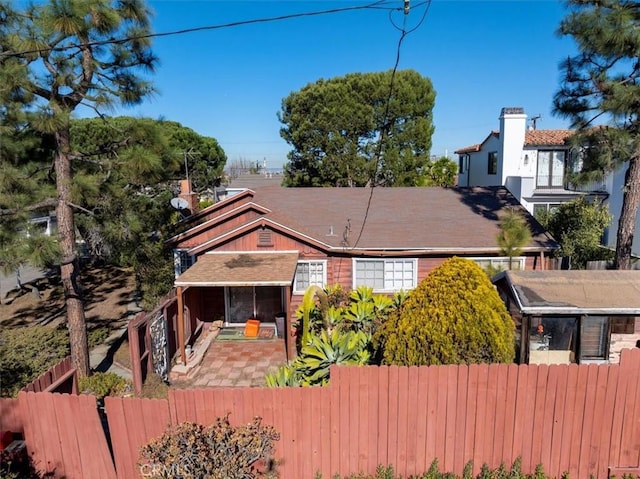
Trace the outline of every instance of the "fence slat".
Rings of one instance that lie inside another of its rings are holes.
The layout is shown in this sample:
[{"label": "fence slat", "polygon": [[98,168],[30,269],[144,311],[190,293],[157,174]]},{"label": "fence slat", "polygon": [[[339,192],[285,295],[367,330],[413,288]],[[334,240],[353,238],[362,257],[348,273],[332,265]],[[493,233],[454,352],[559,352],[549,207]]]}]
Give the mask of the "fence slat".
[{"label": "fence slat", "polygon": [[390,368],[386,366],[378,368],[379,379],[378,380],[378,433],[377,458],[377,463],[385,465],[389,463],[388,443],[389,439],[389,412]]},{"label": "fence slat", "polygon": [[417,382],[418,386],[416,397],[417,408],[415,422],[413,425],[413,429],[416,440],[416,460],[415,475],[428,469],[426,453],[426,439],[428,408],[428,394],[429,390],[428,375],[428,368],[424,367],[417,368],[418,374]]},{"label": "fence slat", "polygon": [[516,399],[518,380],[518,374],[519,370],[518,366],[514,364],[510,364],[507,368],[506,375],[506,388],[504,397],[503,412],[505,417],[504,422],[504,436],[502,452],[502,458],[507,465],[512,465],[519,452],[514,449],[514,444],[516,416]]},{"label": "fence slat", "polygon": [[416,464],[417,456],[417,450],[416,419],[418,415],[418,410],[424,406],[417,402],[419,383],[419,368],[415,366],[407,368],[407,379],[408,383],[405,407],[407,411],[406,418],[407,423],[406,442],[406,468],[407,474],[417,474]]},{"label": "fence slat", "polygon": [[486,407],[488,372],[488,365],[477,365],[478,372],[477,373],[476,402],[476,414],[475,421],[473,462],[474,464],[474,474],[478,473],[482,465],[486,460],[484,453],[485,447],[487,442],[492,440],[491,435],[487,432],[485,426],[486,422]]},{"label": "fence slat", "polygon": [[407,453],[407,446],[408,424],[410,416],[408,409],[409,367],[398,368],[398,387],[395,395],[397,399],[396,405],[397,409],[396,416],[397,426],[396,459],[395,463],[397,467],[398,472],[404,475],[408,474]]},{"label": "fence slat", "polygon": [[19,410],[19,403],[17,398],[0,398],[0,431],[10,431],[14,433],[22,434],[24,430],[23,420]]},{"label": "fence slat", "polygon": [[330,441],[330,478],[340,470],[341,456],[341,427],[340,416],[344,378],[343,372],[345,368],[340,368],[333,366],[330,373],[331,377],[330,396],[331,396]]},{"label": "fence slat", "polygon": [[575,397],[575,402],[571,404],[573,416],[571,435],[571,444],[569,458],[569,466],[568,471],[571,476],[578,477],[578,473],[580,462],[580,439],[583,433],[583,417],[585,408],[586,392],[586,386],[588,374],[587,366],[578,368],[576,392]]},{"label": "fence slat", "polygon": [[551,474],[555,474],[559,475],[558,471],[561,471],[561,449],[563,441],[563,432],[565,425],[567,381],[569,369],[567,365],[556,365],[551,367],[550,372],[550,376],[555,384],[555,389],[554,394],[550,396],[553,400],[553,406],[546,407],[552,407],[554,412],[551,427],[551,432],[549,444],[550,450],[548,451],[549,457],[548,465],[545,469]]},{"label": "fence slat", "polygon": [[389,379],[388,392],[389,396],[388,403],[388,424],[386,442],[387,440],[387,451],[389,464],[395,464],[399,473],[401,471],[400,466],[397,461],[398,457],[398,423],[397,419],[398,415],[399,373],[399,367],[395,366],[389,366]]},{"label": "fence slat", "polygon": [[362,446],[366,447],[368,455],[367,471],[370,472],[374,471],[378,464],[377,454],[378,450],[378,444],[380,435],[378,419],[379,415],[379,379],[380,377],[379,368],[366,368],[363,376],[366,376],[366,382],[367,386],[366,393],[369,398],[367,416],[365,419],[368,422],[369,434]]}]

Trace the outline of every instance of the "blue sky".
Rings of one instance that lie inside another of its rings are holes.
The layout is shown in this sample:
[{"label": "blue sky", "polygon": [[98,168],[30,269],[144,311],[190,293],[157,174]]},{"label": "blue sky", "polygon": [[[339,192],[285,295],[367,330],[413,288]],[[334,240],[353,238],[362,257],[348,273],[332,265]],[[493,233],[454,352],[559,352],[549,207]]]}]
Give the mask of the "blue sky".
[{"label": "blue sky", "polygon": [[[284,97],[309,83],[350,73],[390,70],[395,62],[399,33],[390,20],[388,10],[368,9],[155,38],[152,48],[161,61],[153,80],[159,93],[142,105],[120,113],[177,121],[203,135],[216,138],[227,153],[229,162],[240,159],[265,162],[269,168],[278,168],[284,163],[290,147],[280,137],[277,115]],[[552,98],[559,85],[559,62],[574,50],[572,39],[558,37],[555,32],[565,12],[562,2],[547,0],[526,1],[433,0],[422,24],[405,38],[400,50],[399,69],[413,69],[432,80],[436,93],[432,155],[452,154],[455,149],[482,141],[491,129],[497,128],[500,109],[505,106],[522,106],[529,116],[542,115],[537,128],[566,128],[567,122],[551,115]],[[153,28],[156,33],[290,14],[372,3],[357,0],[327,1],[285,1],[149,0],[154,13]],[[410,29],[420,21],[425,7],[413,0],[406,24]],[[391,18],[398,25],[402,24],[402,14],[396,11]],[[389,0],[386,5],[401,6],[402,0]]]}]

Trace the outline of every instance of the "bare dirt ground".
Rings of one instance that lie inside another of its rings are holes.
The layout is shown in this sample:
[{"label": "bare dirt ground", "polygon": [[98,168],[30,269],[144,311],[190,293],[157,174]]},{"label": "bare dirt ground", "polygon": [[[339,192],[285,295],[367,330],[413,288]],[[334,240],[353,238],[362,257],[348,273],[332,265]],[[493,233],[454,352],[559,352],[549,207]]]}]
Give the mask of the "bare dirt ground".
[{"label": "bare dirt ground", "polygon": [[[131,301],[135,288],[134,276],[131,270],[115,267],[85,267],[81,274],[80,283],[84,292],[85,311],[88,330],[106,326],[111,330],[118,328],[126,321],[128,314],[128,306]],[[9,292],[0,305],[0,328],[12,328],[38,324],[42,325],[57,326],[65,321],[65,312],[62,286],[58,277],[54,275],[38,279],[25,285],[22,291],[13,290]]]}]

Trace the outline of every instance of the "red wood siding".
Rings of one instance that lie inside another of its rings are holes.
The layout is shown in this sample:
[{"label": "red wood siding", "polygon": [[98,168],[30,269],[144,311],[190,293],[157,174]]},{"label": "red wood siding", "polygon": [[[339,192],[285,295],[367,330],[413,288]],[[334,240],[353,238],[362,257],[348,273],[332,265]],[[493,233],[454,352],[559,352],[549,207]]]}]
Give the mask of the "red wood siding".
[{"label": "red wood siding", "polygon": [[262,216],[260,213],[253,210],[249,210],[241,214],[225,218],[222,222],[210,225],[211,227],[204,229],[196,235],[179,242],[174,248],[191,248],[204,243],[222,234],[235,229]]}]

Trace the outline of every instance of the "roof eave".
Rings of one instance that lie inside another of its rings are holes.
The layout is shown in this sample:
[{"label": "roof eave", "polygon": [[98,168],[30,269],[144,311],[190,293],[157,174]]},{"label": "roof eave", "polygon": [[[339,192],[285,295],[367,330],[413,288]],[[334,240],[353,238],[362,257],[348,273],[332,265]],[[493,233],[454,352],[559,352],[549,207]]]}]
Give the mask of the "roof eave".
[{"label": "roof eave", "polygon": [[535,306],[531,307],[520,307],[521,314],[534,315],[543,315],[547,314],[566,315],[585,315],[602,316],[621,315],[636,316],[640,315],[640,307],[636,308],[584,308],[573,306]]}]

